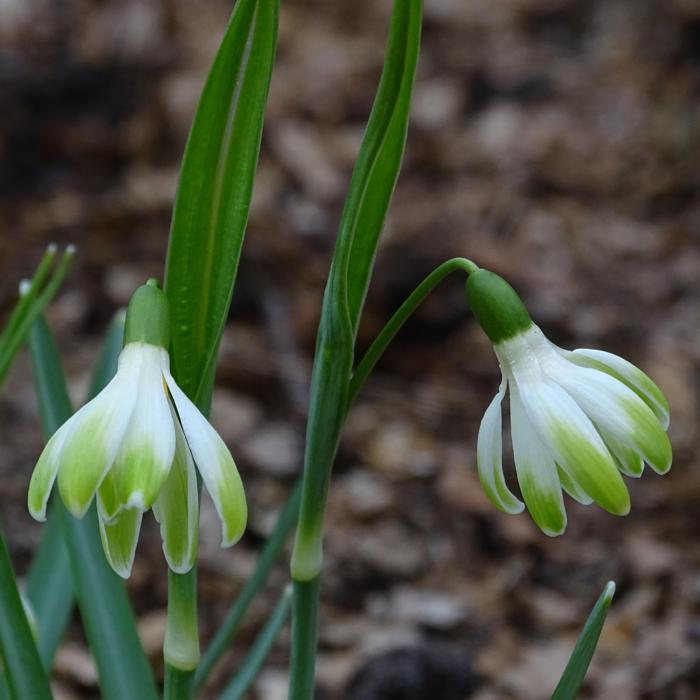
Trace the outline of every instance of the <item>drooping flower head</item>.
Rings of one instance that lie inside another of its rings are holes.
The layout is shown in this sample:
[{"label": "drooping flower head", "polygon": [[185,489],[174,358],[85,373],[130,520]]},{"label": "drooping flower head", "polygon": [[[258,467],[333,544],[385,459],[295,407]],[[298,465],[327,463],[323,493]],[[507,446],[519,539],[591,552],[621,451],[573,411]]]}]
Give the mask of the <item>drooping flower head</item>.
[{"label": "drooping flower head", "polygon": [[660,475],[670,470],[672,451],[666,431],[669,423],[669,407],[662,393],[647,375],[626,360],[604,351],[581,349],[567,352],[550,342],[532,320],[514,289],[497,274],[481,269],[470,275],[466,291],[473,313],[492,342],[502,373],[501,386],[485,413],[478,433],[477,460],[480,481],[490,500],[504,513],[520,513],[525,506],[508,488],[503,472],[501,402],[509,389],[512,445],[517,479],[525,505],[537,525],[548,535],[560,535],[567,525],[562,489],[582,504],[596,503],[611,513],[624,516],[630,510],[630,497],[621,475],[640,477],[646,462]]},{"label": "drooping flower head", "polygon": [[29,511],[36,520],[45,520],[47,502],[55,480],[66,508],[78,519],[84,516],[96,495],[101,538],[106,556],[113,569],[124,578],[130,576],[143,513],[152,508],[160,527],[165,557],[171,569],[179,574],[190,570],[195,561],[199,518],[199,498],[195,465],[213,501],[222,523],[222,546],[231,546],[241,537],[248,513],[242,484],[231,454],[219,435],[176,383],[169,371],[169,316],[167,298],[154,279],[136,291],[126,313],[124,345],[113,380],[93,399],[79,410],[50,438],[32,474],[28,496]]}]

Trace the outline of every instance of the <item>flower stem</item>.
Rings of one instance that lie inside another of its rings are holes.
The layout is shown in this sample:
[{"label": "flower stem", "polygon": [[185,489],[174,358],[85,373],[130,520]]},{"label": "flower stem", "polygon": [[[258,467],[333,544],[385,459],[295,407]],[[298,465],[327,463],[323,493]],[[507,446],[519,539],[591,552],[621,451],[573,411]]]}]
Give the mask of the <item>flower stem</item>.
[{"label": "flower stem", "polygon": [[[302,494],[302,506],[291,565],[294,590],[292,621],[292,652],[290,686],[290,700],[310,700],[313,696],[313,688],[318,622],[320,572],[322,559],[323,524],[327,492],[331,469],[344,418],[375,365],[399,330],[427,296],[446,276],[455,271],[462,271],[468,275],[479,269],[473,262],[464,258],[453,258],[441,264],[421,282],[394,314],[379,334],[348,380],[346,387],[318,381],[323,393],[319,397],[331,403],[344,397],[345,405],[338,427],[330,421],[307,434],[307,450],[305,468],[305,490]],[[309,475],[311,467],[325,467],[320,478],[314,479],[318,474]],[[320,449],[309,436],[318,436],[327,449]],[[328,458],[324,463],[318,460],[319,455]],[[321,364],[325,358],[316,361]]]},{"label": "flower stem", "polygon": [[292,627],[291,664],[290,671],[289,700],[308,700],[314,697],[315,671],[315,660],[318,634],[319,606],[320,574],[309,581],[293,581]]},{"label": "flower stem", "polygon": [[447,276],[455,271],[463,271],[468,275],[479,269],[472,261],[464,258],[453,258],[446,261],[433,270],[416,288],[403,303],[380,332],[373,342],[352,374],[348,398],[348,407],[351,406],[375,365],[397,333],[417,308],[440,282]]},{"label": "flower stem", "polygon": [[168,569],[168,609],[165,640],[163,650],[166,664],[165,677],[165,700],[188,700],[192,695],[194,671],[199,661],[199,643],[197,619],[196,567],[185,574],[177,574]]}]

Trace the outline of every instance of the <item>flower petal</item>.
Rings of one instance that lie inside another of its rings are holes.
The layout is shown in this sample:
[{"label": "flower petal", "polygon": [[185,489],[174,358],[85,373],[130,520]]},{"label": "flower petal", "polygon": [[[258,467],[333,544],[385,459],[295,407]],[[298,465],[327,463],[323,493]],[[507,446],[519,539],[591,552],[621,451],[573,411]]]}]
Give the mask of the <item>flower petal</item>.
[{"label": "flower petal", "polygon": [[597,427],[606,445],[615,459],[618,469],[624,474],[630,477],[637,478],[641,477],[644,469],[644,460],[634,448],[617,440],[606,430],[601,426]]},{"label": "flower petal", "polygon": [[621,515],[629,513],[630,503],[629,495],[613,459],[599,434],[589,419],[570,395],[560,386],[553,381],[541,380],[518,382],[518,387],[527,415],[542,441],[546,444],[556,462],[571,475],[584,491],[602,507],[612,513]]},{"label": "flower petal", "polygon": [[504,479],[502,460],[502,422],[501,405],[507,386],[507,381],[504,377],[499,388],[498,392],[488,407],[480,424],[477,442],[477,463],[480,482],[487,496],[496,507],[505,513],[514,514],[522,512],[524,505],[509,489]]},{"label": "flower petal", "polygon": [[[633,447],[658,473],[665,473],[671,468],[672,448],[667,435],[654,414],[645,402],[625,384],[605,373],[597,370],[569,365],[568,369],[555,371],[552,376],[573,398],[594,423],[617,443],[620,449]],[[628,458],[622,453],[623,465],[627,464]],[[629,470],[634,471],[633,465]]]},{"label": "flower petal", "polygon": [[562,488],[572,498],[583,505],[590,505],[594,501],[571,476],[557,464],[557,469]]},{"label": "flower petal", "polygon": [[[138,386],[133,388],[137,393],[136,403],[128,426],[110,474],[113,478],[115,492],[109,491],[116,497],[117,503],[127,508],[136,508],[145,511],[153,505],[170,470],[175,452],[175,429],[169,401],[163,381],[163,372],[168,367],[168,355],[165,349],[145,343],[132,343],[142,355]],[[109,500],[106,487],[100,495],[107,514],[114,511],[115,503]]]},{"label": "flower petal", "polygon": [[247,518],[247,509],[243,486],[231,454],[220,436],[178,386],[167,371],[164,375],[175,405],[184,433],[195,463],[212,498],[223,526],[222,547],[230,546],[239,540],[244,531]]},{"label": "flower petal", "polygon": [[28,509],[33,518],[39,521],[45,521],[47,503],[59,469],[61,453],[67,437],[81,413],[87,407],[83,407],[59,428],[49,440],[41,454],[32,474],[28,491]]},{"label": "flower petal", "polygon": [[113,464],[131,416],[136,398],[136,389],[139,372],[140,358],[129,352],[127,345],[120,355],[117,374],[101,392],[78,412],[65,441],[60,459],[60,466],[58,474],[58,487],[65,505],[74,516],[80,518],[85,514],[98,487]]},{"label": "flower petal", "polygon": [[130,577],[139,536],[143,512],[137,509],[124,509],[112,523],[106,523],[98,517],[101,540],[106,557],[110,565],[117,574],[125,579]]},{"label": "flower petal", "polygon": [[535,522],[546,535],[555,536],[563,533],[566,527],[567,520],[557,468],[553,458],[533,429],[522,403],[517,387],[511,386],[510,404],[511,410],[511,427],[515,465],[519,484],[529,512]]},{"label": "flower petal", "polygon": [[153,507],[153,512],[160,525],[160,531],[163,544],[163,552],[171,570],[180,574],[187,573],[194,565],[197,547],[199,519],[199,497],[194,463],[181,428],[173,411],[173,418],[175,422],[176,444],[175,455],[172,467],[168,476]]},{"label": "flower petal", "polygon": [[647,375],[634,365],[623,358],[608,352],[592,349],[578,349],[570,353],[565,353],[566,358],[577,364],[602,371],[622,382],[635,392],[649,407],[654,413],[664,429],[668,428],[670,417],[669,405],[665,397],[659,388]]}]

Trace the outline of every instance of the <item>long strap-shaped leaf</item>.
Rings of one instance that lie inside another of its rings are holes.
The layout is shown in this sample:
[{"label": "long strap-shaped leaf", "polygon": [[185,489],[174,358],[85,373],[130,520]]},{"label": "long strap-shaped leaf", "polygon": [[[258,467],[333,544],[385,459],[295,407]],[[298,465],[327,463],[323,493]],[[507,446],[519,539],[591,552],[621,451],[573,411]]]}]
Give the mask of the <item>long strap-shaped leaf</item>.
[{"label": "long strap-shaped leaf", "polygon": [[0,533],[0,647],[9,694],[14,700],[23,700],[28,697],[34,700],[50,700],[52,696],[46,675],[41,662],[17,587],[12,565],[4,538]]},{"label": "long strap-shaped leaf", "polygon": [[324,515],[332,468],[347,407],[354,352],[354,340],[383,223],[395,185],[404,149],[412,89],[419,51],[422,10],[422,0],[395,0],[384,67],[342,216],[332,264],[325,292],[315,354],[307,428],[301,508],[291,566],[294,583],[292,626],[292,651],[289,694],[290,700],[309,700],[313,695]]},{"label": "long strap-shaped leaf", "polygon": [[276,45],[279,0],[238,0],[200,99],[185,151],[174,209],[166,268],[165,289],[170,302],[172,325],[172,359],[173,373],[184,392],[206,409],[219,341],[227,318],[248,216],[262,132],[263,121]]},{"label": "long strap-shaped leaf", "polygon": [[[73,584],[87,638],[98,667],[102,697],[106,700],[155,700],[157,694],[152,675],[137,634],[134,617],[124,587],[105,560],[100,541],[95,508],[91,508],[83,520],[74,519],[57,499],[55,507],[62,529],[71,567]],[[50,435],[72,414],[55,345],[44,321],[38,320],[30,337],[30,347],[35,374],[34,379],[46,436]],[[105,373],[93,383],[97,390],[106,384],[114,367],[113,359],[121,346],[121,338],[113,333],[106,345],[100,365]]]},{"label": "long strap-shaped leaf", "polygon": [[575,700],[582,684],[587,670],[590,663],[601,633],[603,625],[615,591],[615,584],[611,581],[606,586],[598,599],[587,620],[564,672],[550,700]]}]

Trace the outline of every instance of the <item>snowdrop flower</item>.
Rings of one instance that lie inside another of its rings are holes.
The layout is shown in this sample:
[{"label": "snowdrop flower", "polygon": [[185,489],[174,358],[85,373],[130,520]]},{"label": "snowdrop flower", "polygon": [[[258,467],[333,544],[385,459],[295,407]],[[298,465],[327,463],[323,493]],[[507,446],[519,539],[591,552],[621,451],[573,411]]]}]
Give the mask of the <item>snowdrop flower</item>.
[{"label": "snowdrop flower", "polygon": [[169,317],[166,297],[153,279],[136,291],[127,310],[124,347],[119,357],[117,374],[101,393],[75,413],[49,440],[32,474],[28,496],[29,511],[36,520],[45,520],[47,502],[55,480],[64,505],[76,518],[84,517],[96,494],[99,526],[105,554],[112,568],[124,578],[130,576],[143,513],[151,508],[160,525],[164,554],[172,571],[186,573],[194,564],[198,536],[199,500],[195,464],[214,502],[223,528],[222,547],[230,546],[239,539],[245,527],[247,513],[243,486],[230,452],[216,431],[177,385],[169,370]]},{"label": "snowdrop flower", "polygon": [[491,340],[502,371],[502,382],[480,425],[477,444],[477,462],[480,481],[490,500],[502,511],[513,514],[523,511],[523,503],[510,491],[503,474],[501,402],[509,389],[512,442],[516,473],[522,497],[535,523],[550,537],[563,533],[567,524],[562,489],[582,504],[596,503],[614,515],[628,514],[631,500],[621,475],[640,477],[646,461],[660,475],[670,470],[672,451],[666,432],[669,422],[669,405],[657,386],[646,375],[626,360],[606,352],[585,349],[565,351],[552,344],[532,321],[520,298],[504,279],[486,270],[478,270],[467,279],[467,294],[473,313]]}]

